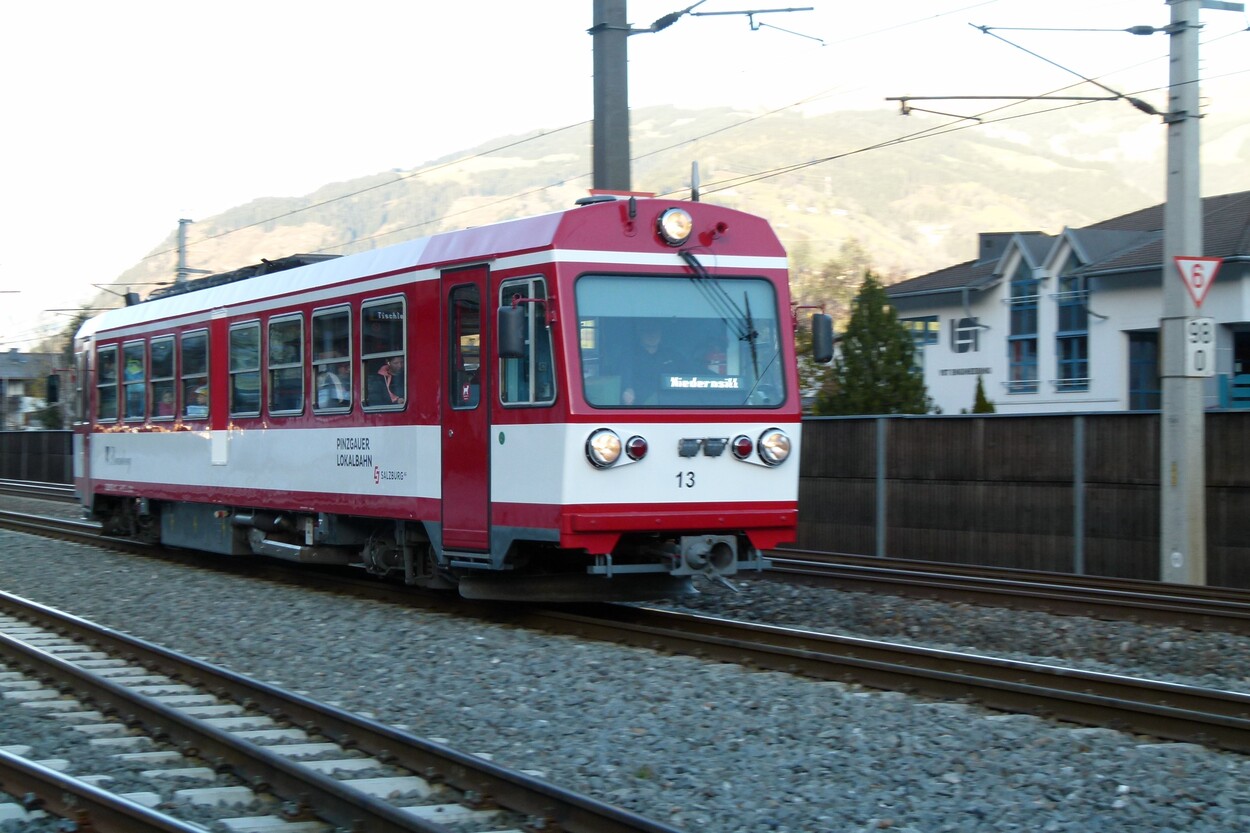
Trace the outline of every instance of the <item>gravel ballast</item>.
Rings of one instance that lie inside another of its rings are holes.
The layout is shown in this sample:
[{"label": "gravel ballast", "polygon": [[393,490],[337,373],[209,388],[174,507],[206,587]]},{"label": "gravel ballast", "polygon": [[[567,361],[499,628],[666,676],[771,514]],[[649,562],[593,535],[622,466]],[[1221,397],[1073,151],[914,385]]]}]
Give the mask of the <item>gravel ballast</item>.
[{"label": "gravel ballast", "polygon": [[[876,691],[533,632],[260,581],[0,531],[0,588],[403,727],[512,767],[541,770],[549,780],[690,831],[825,833],[860,831],[1234,831],[1250,825],[1250,758],[1203,748]],[[787,586],[752,580],[736,595],[713,587],[689,606],[702,612],[1163,678],[1250,690],[1250,638]],[[0,744],[39,744],[40,724],[0,707]]]}]

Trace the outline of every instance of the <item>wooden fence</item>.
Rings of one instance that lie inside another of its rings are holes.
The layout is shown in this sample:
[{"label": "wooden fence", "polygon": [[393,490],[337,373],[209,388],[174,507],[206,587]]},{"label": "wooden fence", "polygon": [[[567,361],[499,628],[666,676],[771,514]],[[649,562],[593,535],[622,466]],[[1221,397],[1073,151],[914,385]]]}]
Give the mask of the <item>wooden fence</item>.
[{"label": "wooden fence", "polygon": [[[1159,574],[1159,414],[1122,412],[1088,414],[814,418],[805,420],[800,468],[800,527],[797,545],[801,548],[1100,575],[1156,579]],[[1250,411],[1211,411],[1206,415],[1206,459],[1207,573],[1209,583],[1250,588]],[[0,432],[0,478],[70,483],[72,471],[70,431]]]},{"label": "wooden fence", "polygon": [[0,479],[19,480],[68,484],[72,482],[72,431],[1,431],[0,436]]},{"label": "wooden fence", "polygon": [[[799,541],[802,548],[950,562],[1150,579],[1159,577],[1159,415],[1155,413],[1100,413],[1096,414],[814,418],[805,421],[801,464]],[[1250,412],[1208,412],[1206,419],[1206,463],[1207,577],[1210,584],[1250,588],[1250,465]]]}]

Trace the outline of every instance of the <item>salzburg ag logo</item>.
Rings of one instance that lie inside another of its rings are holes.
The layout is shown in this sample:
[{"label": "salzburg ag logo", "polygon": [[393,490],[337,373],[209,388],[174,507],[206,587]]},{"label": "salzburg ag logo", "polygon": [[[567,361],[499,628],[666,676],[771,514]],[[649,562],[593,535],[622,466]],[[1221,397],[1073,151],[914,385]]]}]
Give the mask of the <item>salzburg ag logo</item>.
[{"label": "salzburg ag logo", "polygon": [[383,481],[401,481],[406,480],[407,472],[399,470],[383,470],[375,466],[374,469],[374,480],[375,484],[379,484]]}]

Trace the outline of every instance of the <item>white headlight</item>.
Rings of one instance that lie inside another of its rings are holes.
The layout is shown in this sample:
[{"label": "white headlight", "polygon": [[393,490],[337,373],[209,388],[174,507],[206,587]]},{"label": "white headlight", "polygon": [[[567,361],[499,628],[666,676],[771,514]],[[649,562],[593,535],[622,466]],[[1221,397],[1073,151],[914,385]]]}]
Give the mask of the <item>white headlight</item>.
[{"label": "white headlight", "polygon": [[758,451],[762,461],[771,466],[779,465],[788,458],[791,448],[790,438],[781,430],[776,428],[770,428],[761,435],[758,442]]},{"label": "white headlight", "polygon": [[677,246],[683,244],[690,236],[693,225],[692,217],[686,210],[679,208],[671,208],[664,211],[658,218],[657,229],[663,240],[670,246]]},{"label": "white headlight", "polygon": [[619,458],[622,450],[622,443],[619,436],[613,430],[601,428],[593,432],[589,437],[586,443],[586,454],[590,462],[598,468],[604,468],[612,466]]}]

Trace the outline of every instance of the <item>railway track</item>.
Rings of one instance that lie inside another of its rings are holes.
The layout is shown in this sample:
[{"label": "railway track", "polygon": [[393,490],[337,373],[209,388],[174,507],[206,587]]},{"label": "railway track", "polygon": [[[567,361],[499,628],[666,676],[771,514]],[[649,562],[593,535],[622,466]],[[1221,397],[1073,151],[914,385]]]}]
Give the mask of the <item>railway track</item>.
[{"label": "railway track", "polygon": [[[1250,635],[1250,592],[1241,589],[1204,586],[1169,585],[1157,582],[1000,569],[789,550],[769,554],[773,566],[761,575],[766,579],[851,590],[882,592],[958,602],[1037,610],[1049,613]],[[0,511],[0,527],[99,544],[99,525],[89,522],[30,516],[22,513]],[[110,539],[109,546],[135,551],[150,551],[150,547],[121,539]]]},{"label": "railway track", "polygon": [[[521,605],[487,605],[444,598],[422,600],[423,604],[449,606],[457,613],[512,625],[729,662],[944,699],[971,700],[997,710],[1038,715],[1092,726],[1107,727],[1241,752],[1250,752],[1250,695],[1233,692],[1034,663],[624,605],[591,605],[542,610]],[[321,574],[274,565],[265,574],[280,580],[412,604],[415,598],[404,588],[336,574]]]},{"label": "railway track", "polygon": [[1250,752],[1250,695],[1055,666],[866,639],[622,605],[603,605],[557,611],[547,610],[518,613],[513,624],[792,673],[944,699],[971,700],[997,710],[1042,716],[1092,726],[1107,727],[1241,752]]},{"label": "railway track", "polygon": [[[366,830],[376,832],[463,830],[502,831],[535,830],[634,833],[675,833],[674,829],[380,723],[308,699],[18,597],[0,593],[0,692],[6,700],[70,727],[88,744],[115,746],[126,759],[151,767],[151,779],[227,779],[225,784],[175,791],[176,804],[261,806],[262,813],[216,820],[227,829],[242,832],[299,823],[288,831]],[[199,829],[144,806],[155,802],[152,792],[116,796],[9,751],[0,750],[0,783],[7,791],[40,796],[8,814],[40,805],[88,820],[97,832]]]},{"label": "railway track", "polygon": [[842,589],[884,592],[958,602],[1038,610],[1059,615],[1073,615],[1250,635],[1250,591],[1233,588],[1168,584],[1149,581],[1014,570],[792,550],[770,553],[771,569],[765,573],[766,578]]},{"label": "railway track", "polygon": [[62,502],[72,502],[76,500],[73,486],[68,484],[62,484],[28,481],[0,479],[0,494]]}]

